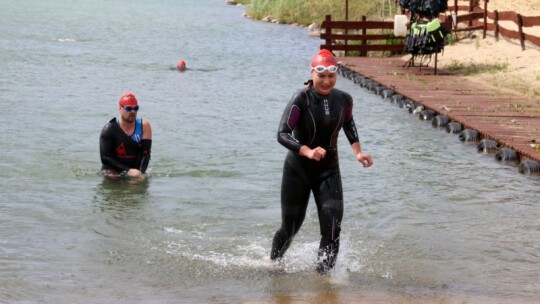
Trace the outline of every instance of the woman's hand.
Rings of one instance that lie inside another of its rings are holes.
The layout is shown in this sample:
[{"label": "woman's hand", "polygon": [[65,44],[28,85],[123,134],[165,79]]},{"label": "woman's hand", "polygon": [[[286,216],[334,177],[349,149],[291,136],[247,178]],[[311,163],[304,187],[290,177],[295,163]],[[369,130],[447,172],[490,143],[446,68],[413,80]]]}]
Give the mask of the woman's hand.
[{"label": "woman's hand", "polygon": [[311,149],[307,146],[302,146],[299,152],[300,155],[316,161],[319,161],[326,156],[326,150],[320,147],[316,147],[315,149]]},{"label": "woman's hand", "polygon": [[357,160],[365,167],[370,167],[373,163],[371,156],[369,154],[362,152],[358,152],[356,155]]}]

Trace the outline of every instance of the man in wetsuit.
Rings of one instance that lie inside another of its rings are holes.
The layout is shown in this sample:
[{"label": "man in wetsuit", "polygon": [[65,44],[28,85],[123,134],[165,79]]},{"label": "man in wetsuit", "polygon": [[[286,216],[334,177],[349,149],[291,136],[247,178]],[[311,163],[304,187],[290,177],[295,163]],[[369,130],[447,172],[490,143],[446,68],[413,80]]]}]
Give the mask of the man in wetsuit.
[{"label": "man in wetsuit", "polygon": [[337,60],[330,51],[324,49],[316,53],[311,62],[311,80],[306,83],[308,86],[294,95],[285,109],[279,127],[277,136],[278,142],[289,150],[284,163],[281,190],[282,224],[274,235],[270,257],[273,261],[281,259],[291,243],[294,236],[299,230],[304,220],[311,191],[317,206],[321,236],[322,236],[319,249],[317,270],[323,274],[334,267],[339,249],[339,239],[343,214],[343,197],[337,147],[338,132],[343,128],[358,161],[365,167],[369,167],[373,164],[371,156],[362,151],[352,113],[353,104],[352,97],[347,93],[334,88],[337,78]]},{"label": "man in wetsuit", "polygon": [[152,131],[150,123],[145,119],[137,117],[139,106],[135,95],[128,92],[121,96],[119,103],[119,116],[111,119],[103,128],[100,137],[100,153],[102,165],[102,174],[110,178],[127,177],[137,179],[144,179],[144,174],[149,164],[152,140]]}]

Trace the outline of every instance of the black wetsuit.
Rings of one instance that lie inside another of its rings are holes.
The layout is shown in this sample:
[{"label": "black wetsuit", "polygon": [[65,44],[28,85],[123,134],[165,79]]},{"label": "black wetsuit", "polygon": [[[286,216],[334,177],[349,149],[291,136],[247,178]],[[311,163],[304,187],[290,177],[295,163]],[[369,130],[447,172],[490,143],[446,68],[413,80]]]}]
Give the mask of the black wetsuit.
[{"label": "black wetsuit", "polygon": [[102,165],[102,171],[112,171],[119,174],[123,173],[132,168],[138,169],[144,174],[150,161],[151,139],[142,139],[142,121],[138,119],[133,135],[127,135],[121,128],[117,121],[117,118],[112,118],[103,128],[100,137],[100,153]]},{"label": "black wetsuit", "polygon": [[[294,95],[284,111],[280,124],[277,137],[279,143],[289,149],[284,164],[281,191],[282,224],[275,234],[272,246],[271,259],[277,259],[281,258],[289,246],[293,237],[303,224],[311,190],[318,209],[321,237],[318,270],[323,272],[332,268],[335,264],[339,248],[340,227],[343,215],[343,196],[337,149],[337,141],[339,132],[342,127],[351,145],[359,140],[352,114],[353,101],[351,96],[347,93],[334,88],[328,96],[319,95],[314,88],[307,88]],[[304,144],[310,148],[323,147],[326,151],[325,157],[318,162],[299,155],[299,150]]]}]

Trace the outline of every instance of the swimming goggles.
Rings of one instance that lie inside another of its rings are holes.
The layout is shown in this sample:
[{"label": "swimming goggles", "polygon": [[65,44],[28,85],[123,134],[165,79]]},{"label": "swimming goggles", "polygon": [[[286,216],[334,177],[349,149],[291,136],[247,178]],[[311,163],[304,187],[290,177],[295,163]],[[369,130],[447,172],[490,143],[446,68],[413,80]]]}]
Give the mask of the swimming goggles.
[{"label": "swimming goggles", "polygon": [[310,68],[318,73],[322,73],[326,71],[327,70],[331,73],[336,73],[338,69],[338,66],[332,65],[326,67],[326,66],[319,65],[317,66]]},{"label": "swimming goggles", "polygon": [[139,110],[139,106],[138,105],[136,106],[123,106],[123,109],[128,112],[137,112]]}]

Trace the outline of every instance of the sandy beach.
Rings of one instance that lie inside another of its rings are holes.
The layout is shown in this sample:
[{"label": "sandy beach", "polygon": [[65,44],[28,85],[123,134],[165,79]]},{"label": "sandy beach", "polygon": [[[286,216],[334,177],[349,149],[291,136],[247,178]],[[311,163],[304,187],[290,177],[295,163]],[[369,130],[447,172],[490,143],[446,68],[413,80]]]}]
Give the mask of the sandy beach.
[{"label": "sandy beach", "polygon": [[[511,93],[526,96],[540,101],[540,47],[530,43],[526,43],[526,50],[522,50],[519,41],[502,37],[497,41],[492,33],[488,32],[486,38],[482,40],[482,32],[472,32],[467,38],[461,39],[456,43],[446,46],[442,55],[438,56],[438,65],[440,69],[448,69],[457,65],[475,65],[482,66],[486,72],[463,76],[468,80],[492,88],[499,93]],[[501,0],[489,0],[488,11],[513,11],[526,16],[540,16],[540,1],[534,0],[515,0],[511,1]],[[540,36],[540,26],[527,28],[523,30],[532,35]],[[511,22],[503,25],[509,29],[517,29],[516,25]],[[506,69],[495,71],[490,67],[499,67],[506,64]]]}]

